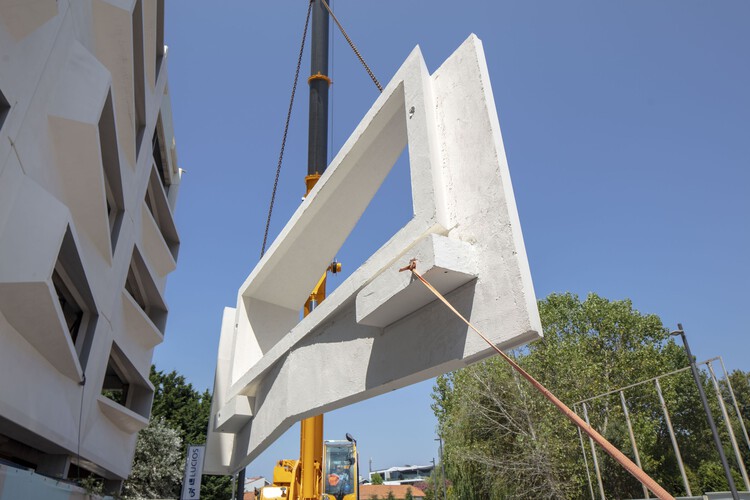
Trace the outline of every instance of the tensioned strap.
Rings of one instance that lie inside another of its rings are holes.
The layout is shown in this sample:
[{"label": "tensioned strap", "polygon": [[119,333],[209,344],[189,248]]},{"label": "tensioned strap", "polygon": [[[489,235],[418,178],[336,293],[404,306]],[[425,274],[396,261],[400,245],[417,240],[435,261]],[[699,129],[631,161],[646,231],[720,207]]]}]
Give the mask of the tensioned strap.
[{"label": "tensioned strap", "polygon": [[427,287],[430,291],[475,332],[523,377],[528,381],[551,402],[570,420],[592,439],[608,454],[619,463],[640,482],[655,494],[660,500],[675,500],[670,494],[639,467],[568,407],[545,387],[522,368],[510,357],[501,350],[474,326],[436,289],[416,271],[416,260],[412,259],[408,265],[398,271],[409,271]]}]

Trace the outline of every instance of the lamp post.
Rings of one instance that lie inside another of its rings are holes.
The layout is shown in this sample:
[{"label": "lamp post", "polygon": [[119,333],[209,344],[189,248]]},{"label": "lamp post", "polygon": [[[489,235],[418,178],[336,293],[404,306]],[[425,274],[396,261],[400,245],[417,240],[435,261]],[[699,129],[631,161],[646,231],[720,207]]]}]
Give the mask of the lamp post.
[{"label": "lamp post", "polygon": [[669,333],[673,336],[681,336],[685,351],[688,357],[691,369],[708,422],[712,432],[716,448],[717,448],[727,481],[734,500],[739,500],[739,495],[732,477],[730,468],[724,452],[722,444],[702,385],[701,378],[693,356],[690,350],[682,324],[678,322],[678,329]]}]

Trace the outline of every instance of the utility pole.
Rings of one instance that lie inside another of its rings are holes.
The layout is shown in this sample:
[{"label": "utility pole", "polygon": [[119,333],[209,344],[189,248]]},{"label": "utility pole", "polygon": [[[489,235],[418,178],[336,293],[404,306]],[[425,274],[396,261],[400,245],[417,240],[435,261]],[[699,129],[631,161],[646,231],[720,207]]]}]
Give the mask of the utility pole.
[{"label": "utility pole", "polygon": [[[442,437],[438,436],[435,440],[439,442],[439,456],[441,468],[442,483],[443,497],[444,500],[447,500],[446,482],[445,473],[444,461],[443,454]],[[433,460],[433,466],[434,464],[434,458]]]},{"label": "utility pole", "polygon": [[727,459],[708,403],[697,366],[690,350],[682,324],[678,322],[678,330],[669,333],[674,336],[678,335],[681,336],[686,353],[688,357],[691,369],[708,422],[711,429],[716,447],[723,467],[730,491],[734,500],[739,500],[739,495],[735,485]]},{"label": "utility pole", "polygon": [[[305,179],[307,196],[327,167],[328,117],[328,94],[331,81],[328,75],[329,15],[321,0],[312,0],[311,74],[308,80],[310,91],[309,114],[308,167]],[[300,458],[302,466],[301,475],[301,498],[305,500],[316,500],[320,498],[322,482],[323,452],[323,414],[305,419],[301,423]],[[327,271],[324,271],[323,277],[312,292],[304,308],[305,317],[325,298],[325,280]]]}]

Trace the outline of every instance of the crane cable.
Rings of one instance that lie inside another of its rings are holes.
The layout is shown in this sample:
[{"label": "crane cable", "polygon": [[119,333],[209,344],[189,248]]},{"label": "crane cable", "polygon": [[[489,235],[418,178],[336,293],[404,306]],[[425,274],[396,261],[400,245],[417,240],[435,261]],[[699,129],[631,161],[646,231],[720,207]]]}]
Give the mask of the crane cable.
[{"label": "crane cable", "polygon": [[288,132],[299,76],[309,23],[313,0],[310,0],[308,7],[296,68],[289,106],[285,124],[279,157],[272,192],[264,234],[260,257],[262,258],[265,252],[274,203],[278,185],[283,158]]},{"label": "crane cable", "polygon": [[380,92],[384,91],[381,85],[357,48],[329,6],[326,0],[320,0],[326,9],[348,43],[372,80]]},{"label": "crane cable", "polygon": [[410,271],[431,292],[476,333],[523,377],[538,390],[570,420],[592,439],[608,454],[627,470],[633,476],[656,495],[660,500],[674,500],[674,497],[600,434],[583,420],[572,410],[555,396],[545,387],[493,343],[473,325],[432,285],[416,271],[416,259],[412,259],[406,267],[399,269],[399,271]]}]

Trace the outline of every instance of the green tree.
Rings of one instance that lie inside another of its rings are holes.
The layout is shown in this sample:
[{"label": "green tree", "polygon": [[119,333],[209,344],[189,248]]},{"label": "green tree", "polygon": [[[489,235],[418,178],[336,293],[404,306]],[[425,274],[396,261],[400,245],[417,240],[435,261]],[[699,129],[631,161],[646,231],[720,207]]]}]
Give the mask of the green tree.
[{"label": "green tree", "polygon": [[152,365],[150,379],[155,388],[154,399],[152,407],[152,417],[162,417],[170,427],[178,430],[185,445],[205,443],[208,419],[210,415],[211,395],[209,391],[199,392],[181,375],[174,371],[167,373],[158,370]]},{"label": "green tree", "polygon": [[376,473],[372,475],[371,482],[373,485],[382,485],[384,481],[382,477],[379,473]]},{"label": "green tree", "polygon": [[139,433],[136,446],[133,468],[129,477],[123,486],[123,495],[127,498],[174,498],[179,496],[182,476],[181,469],[184,462],[182,441],[177,431],[167,425],[164,419],[158,417],[151,420],[148,426]]},{"label": "green tree", "polygon": [[[500,359],[495,358],[438,378],[433,392],[434,406],[440,432],[445,440],[444,456],[447,474],[451,481],[451,496],[457,498],[585,498],[589,493],[577,429]],[[686,366],[687,359],[682,348],[673,343],[658,316],[638,313],[629,300],[613,301],[591,294],[583,301],[573,294],[553,294],[538,303],[545,337],[515,353],[516,360],[563,401],[570,404],[632,383]],[[673,492],[682,493],[679,473],[670,454],[671,447],[653,386],[647,385],[628,390],[628,398],[638,403],[639,410],[630,412],[639,440],[639,449],[644,468]],[[626,454],[632,454],[618,393],[586,404],[593,425]],[[663,383],[664,394],[678,410],[672,417],[684,429],[694,429],[699,415],[691,408],[701,408],[692,392],[677,389],[689,385],[689,378],[672,378]],[[640,484],[608,457],[599,454],[606,490],[613,497],[639,497],[643,495]],[[696,453],[703,452],[706,439],[699,431],[693,436],[686,432],[684,438]],[[690,463],[695,471],[700,466]]]},{"label": "green tree", "polygon": [[407,492],[406,492],[404,500],[412,500],[414,499],[411,488],[407,488]]},{"label": "green tree", "polygon": [[[181,443],[179,463],[170,467],[169,474],[176,474],[178,485],[177,493],[170,496],[178,496],[183,472],[187,444],[204,444],[206,440],[206,432],[210,416],[211,396],[209,391],[198,391],[180,375],[175,371],[167,373],[158,370],[152,365],[150,379],[155,388],[151,419],[160,422],[165,426],[173,430]],[[203,476],[201,487],[201,498],[208,500],[226,500],[231,496],[232,486],[231,478],[226,476]],[[161,468],[167,465],[156,460],[150,455],[140,455],[136,454],[133,469],[141,467]],[[136,485],[142,478],[132,475],[124,484],[124,491],[133,490],[142,487]]]},{"label": "green tree", "polygon": [[396,500],[395,496],[392,490],[389,490],[388,495],[387,494],[386,500]]}]

